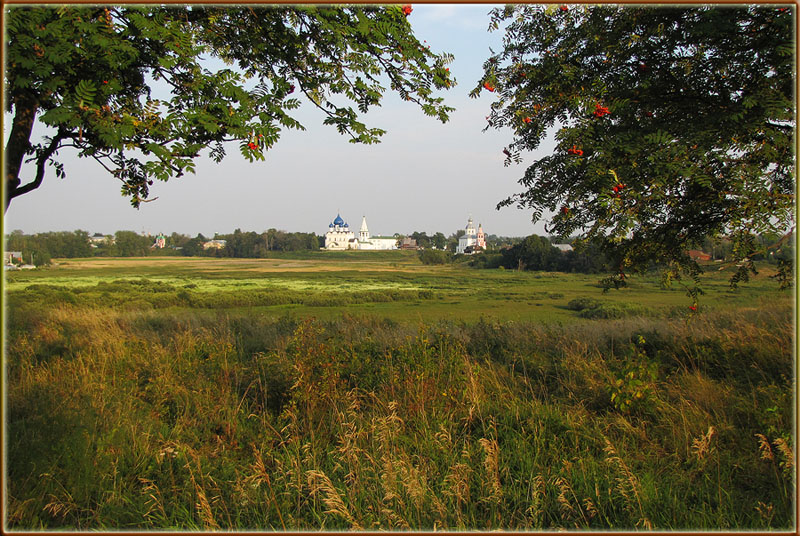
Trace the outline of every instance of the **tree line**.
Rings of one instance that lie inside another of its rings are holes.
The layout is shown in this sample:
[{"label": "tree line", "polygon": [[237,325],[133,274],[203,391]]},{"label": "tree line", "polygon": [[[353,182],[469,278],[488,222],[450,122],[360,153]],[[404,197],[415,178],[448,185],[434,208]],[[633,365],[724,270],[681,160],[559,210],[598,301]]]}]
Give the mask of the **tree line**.
[{"label": "tree line", "polygon": [[[455,256],[443,251],[420,251],[420,259],[425,264],[441,264],[461,260],[476,268],[499,268],[529,271],[552,271],[596,274],[605,273],[613,269],[612,262],[600,245],[571,238],[561,240],[554,236],[546,237],[533,234],[523,239],[515,239],[512,244],[496,248],[489,247],[488,251],[480,255],[468,256]],[[775,233],[764,233],[753,238],[753,253],[748,260],[765,262],[779,266],[789,262],[794,258],[795,235],[781,236]],[[738,262],[735,250],[735,242],[727,237],[707,237],[697,244],[697,250],[709,255],[709,261],[724,262]],[[552,244],[561,243],[574,245],[574,249],[562,250]],[[664,269],[656,262],[652,262],[649,269]],[[689,251],[682,252],[689,258]]]},{"label": "tree line", "polygon": [[174,232],[165,236],[165,248],[154,247],[157,237],[144,235],[126,229],[102,237],[94,236],[83,230],[39,233],[28,235],[17,229],[6,236],[6,251],[22,252],[22,262],[40,266],[49,264],[55,258],[104,257],[134,257],[154,255],[238,257],[264,258],[269,251],[286,251],[315,250],[324,244],[324,238],[311,233],[290,232],[272,229],[260,233],[237,230],[230,234],[216,234],[213,239],[226,241],[223,248],[203,248],[212,239],[199,234],[194,237]]}]

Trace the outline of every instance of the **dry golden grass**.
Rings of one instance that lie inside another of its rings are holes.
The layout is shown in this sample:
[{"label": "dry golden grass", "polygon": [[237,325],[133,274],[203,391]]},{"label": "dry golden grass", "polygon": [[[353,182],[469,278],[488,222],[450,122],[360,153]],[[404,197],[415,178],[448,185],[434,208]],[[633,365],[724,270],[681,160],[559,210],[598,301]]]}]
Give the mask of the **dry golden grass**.
[{"label": "dry golden grass", "polygon": [[325,514],[337,515],[342,517],[349,524],[351,529],[356,530],[362,530],[361,526],[353,517],[344,503],[342,497],[329,478],[321,471],[308,470],[306,473],[308,479],[309,493],[312,498],[321,493],[323,502],[327,508]]},{"label": "dry golden grass", "polygon": [[[222,530],[233,529],[293,530],[500,529],[714,528],[723,524],[744,529],[785,528],[791,520],[791,486],[796,469],[782,374],[792,371],[791,353],[779,341],[791,340],[791,324],[768,330],[769,310],[741,320],[733,313],[691,325],[642,319],[615,322],[614,345],[597,323],[585,327],[493,326],[474,336],[470,326],[451,324],[413,328],[343,319],[331,323],[294,321],[281,328],[271,319],[245,315],[194,316],[81,309],[64,306],[31,315],[8,348],[8,401],[13,461],[7,517],[14,527]],[[606,391],[625,359],[646,359],[626,349],[640,332],[663,343],[646,356],[660,367],[650,406],[634,412],[618,412]],[[753,339],[741,338],[737,366],[728,366],[723,329],[746,331]],[[482,345],[478,337],[495,337],[496,346]]]},{"label": "dry golden grass", "polygon": [[691,448],[698,460],[703,460],[709,453],[712,447],[711,446],[712,439],[715,435],[717,430],[711,425],[708,429],[707,433],[693,440]]},{"label": "dry golden grass", "polygon": [[480,438],[479,443],[485,452],[483,464],[485,472],[485,489],[490,490],[490,494],[483,499],[495,502],[499,502],[503,495],[502,486],[500,480],[499,451],[499,446],[496,439],[492,439]]}]

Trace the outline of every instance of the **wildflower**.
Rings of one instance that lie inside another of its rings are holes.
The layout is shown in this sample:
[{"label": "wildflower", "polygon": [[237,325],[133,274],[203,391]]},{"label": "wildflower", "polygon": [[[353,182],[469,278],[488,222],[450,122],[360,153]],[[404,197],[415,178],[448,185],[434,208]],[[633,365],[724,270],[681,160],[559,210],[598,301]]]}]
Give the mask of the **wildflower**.
[{"label": "wildflower", "polygon": [[693,312],[696,312],[697,311],[697,307],[694,305],[690,306],[689,305],[689,309]]},{"label": "wildflower", "polygon": [[413,10],[412,6],[407,4],[402,6],[402,11],[405,16],[409,16]]}]

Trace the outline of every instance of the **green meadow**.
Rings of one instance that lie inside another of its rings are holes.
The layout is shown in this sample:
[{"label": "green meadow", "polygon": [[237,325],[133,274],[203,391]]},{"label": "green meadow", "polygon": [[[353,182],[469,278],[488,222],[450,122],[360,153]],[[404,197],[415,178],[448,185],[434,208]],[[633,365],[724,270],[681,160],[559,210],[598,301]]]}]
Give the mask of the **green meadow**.
[{"label": "green meadow", "polygon": [[[103,304],[131,309],[182,309],[247,310],[267,315],[294,314],[328,319],[346,313],[413,322],[449,319],[476,321],[484,316],[499,321],[550,321],[572,322],[582,318],[568,304],[577,298],[590,298],[617,308],[609,314],[626,317],[634,313],[654,317],[686,317],[690,303],[680,282],[668,290],[661,287],[659,276],[632,279],[629,288],[603,294],[596,275],[468,269],[462,265],[422,266],[414,252],[322,252],[318,254],[286,254],[284,258],[262,259],[149,258],[108,260],[102,259],[72,259],[61,262],[55,269],[9,273],[6,286],[11,302],[52,301],[86,305]],[[729,289],[726,270],[708,274],[701,308],[708,310],[738,306],[756,306],[762,301],[788,298],[788,294],[778,292],[766,272],[735,292]]]},{"label": "green meadow", "polygon": [[791,529],[795,524],[794,347],[794,294],[779,290],[767,265],[740,289],[730,290],[727,269],[709,265],[697,313],[679,282],[663,289],[658,275],[632,278],[629,288],[604,293],[595,275],[472,269],[462,264],[424,266],[413,251],[276,254],[266,259],[223,259],[174,257],[65,259],[47,269],[6,273],[6,522],[9,529],[367,530],[716,529]]}]

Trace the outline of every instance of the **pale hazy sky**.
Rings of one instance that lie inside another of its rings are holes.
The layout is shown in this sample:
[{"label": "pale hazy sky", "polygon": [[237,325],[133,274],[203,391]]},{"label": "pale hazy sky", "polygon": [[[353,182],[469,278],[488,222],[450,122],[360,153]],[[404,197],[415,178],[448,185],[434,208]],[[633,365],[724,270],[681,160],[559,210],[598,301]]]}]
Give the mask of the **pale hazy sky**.
[{"label": "pale hazy sky", "polygon": [[[490,234],[517,236],[545,233],[542,224],[531,225],[529,212],[510,207],[496,211],[495,204],[521,188],[516,182],[536,155],[528,154],[521,165],[504,167],[502,149],[511,139],[510,131],[483,131],[494,93],[483,92],[478,100],[467,97],[482,73],[482,65],[492,49],[499,51],[503,32],[487,32],[491,5],[460,4],[434,5],[415,4],[410,20],[418,39],[427,41],[434,52],[452,52],[456,58],[450,69],[459,85],[443,94],[448,104],[457,108],[446,125],[426,116],[415,106],[388,92],[381,107],[367,114],[367,125],[388,130],[378,145],[352,145],[332,127],[322,125],[322,117],[311,104],[300,109],[296,117],[305,125],[306,131],[285,131],[264,162],[249,163],[240,156],[237,146],[230,145],[226,158],[218,165],[205,156],[197,160],[196,174],[164,182],[156,181],[150,196],[159,198],[134,210],[120,192],[119,183],[91,159],[79,159],[64,149],[62,156],[68,176],[62,181],[49,173],[40,189],[13,200],[5,218],[5,233],[18,228],[27,233],[78,229],[109,234],[119,230],[212,235],[240,230],[260,232],[270,228],[323,234],[338,212],[356,230],[365,214],[372,234],[410,233],[416,231],[452,233],[465,227],[469,214]],[[23,173],[23,183],[33,173],[29,167]],[[550,151],[552,143],[544,143],[541,150]]]}]

